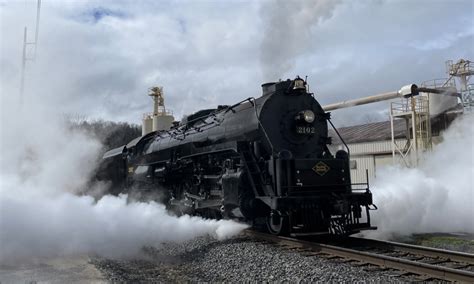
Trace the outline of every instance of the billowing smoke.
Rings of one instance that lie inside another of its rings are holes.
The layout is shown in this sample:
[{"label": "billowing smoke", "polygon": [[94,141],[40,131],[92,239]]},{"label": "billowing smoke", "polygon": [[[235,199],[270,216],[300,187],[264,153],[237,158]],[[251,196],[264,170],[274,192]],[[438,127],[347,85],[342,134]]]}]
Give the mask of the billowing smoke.
[{"label": "billowing smoke", "polygon": [[68,129],[57,105],[47,106],[40,96],[31,96],[21,109],[16,103],[16,99],[11,99],[2,93],[0,177],[0,262],[21,261],[38,257],[49,257],[74,254],[86,254],[90,253],[113,257],[133,256],[140,251],[143,246],[154,245],[169,241],[179,242],[203,235],[210,235],[222,239],[238,233],[247,226],[229,220],[218,221],[186,216],[178,217],[170,215],[165,211],[165,206],[154,202],[136,202],[128,201],[126,196],[113,196],[107,195],[96,201],[91,196],[80,196],[74,193],[83,190],[96,166],[101,145],[79,130]]},{"label": "billowing smoke", "polygon": [[432,153],[427,154],[424,160],[418,168],[411,169],[394,167],[385,168],[375,182],[373,189],[374,199],[380,209],[374,213],[374,221],[379,228],[378,231],[369,233],[370,236],[387,238],[415,233],[436,232],[461,232],[474,233],[474,136],[474,115],[465,115],[456,120],[443,135],[443,142],[435,147]]},{"label": "billowing smoke", "polygon": [[265,2],[261,8],[261,12],[263,23],[262,41],[260,48],[260,58],[263,80],[274,80],[282,77],[288,71],[292,68],[297,57],[309,49],[311,40],[312,30],[316,26],[322,21],[331,17],[335,7],[341,2],[338,0],[317,0],[313,1],[299,0],[292,1],[278,0]]}]

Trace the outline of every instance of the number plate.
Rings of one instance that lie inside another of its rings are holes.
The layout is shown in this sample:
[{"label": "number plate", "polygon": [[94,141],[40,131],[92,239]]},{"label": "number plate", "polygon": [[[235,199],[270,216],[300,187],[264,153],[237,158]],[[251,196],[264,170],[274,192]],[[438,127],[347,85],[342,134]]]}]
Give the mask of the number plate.
[{"label": "number plate", "polygon": [[296,129],[296,133],[301,134],[315,134],[315,127],[311,127],[297,126]]}]

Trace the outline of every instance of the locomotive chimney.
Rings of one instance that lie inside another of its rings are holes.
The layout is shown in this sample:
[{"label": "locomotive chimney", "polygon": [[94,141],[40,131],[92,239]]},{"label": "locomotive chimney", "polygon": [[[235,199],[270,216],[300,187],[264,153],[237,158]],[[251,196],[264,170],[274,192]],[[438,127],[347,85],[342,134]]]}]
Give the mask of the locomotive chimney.
[{"label": "locomotive chimney", "polygon": [[274,92],[275,90],[275,82],[267,82],[269,83],[262,84],[262,96],[264,96]]}]

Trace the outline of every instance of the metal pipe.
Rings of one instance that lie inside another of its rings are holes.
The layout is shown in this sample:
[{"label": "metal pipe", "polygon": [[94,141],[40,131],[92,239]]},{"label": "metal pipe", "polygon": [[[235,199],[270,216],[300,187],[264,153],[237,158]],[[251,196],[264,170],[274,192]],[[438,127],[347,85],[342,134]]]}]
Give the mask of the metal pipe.
[{"label": "metal pipe", "polygon": [[388,93],[384,93],[372,96],[357,99],[344,101],[336,103],[323,106],[324,111],[330,111],[343,108],[367,104],[381,101],[393,99],[402,96],[397,92],[386,92]]},{"label": "metal pipe", "polygon": [[440,88],[435,88],[419,87],[418,90],[421,93],[432,93],[450,96],[459,97],[460,99],[461,95],[461,94],[457,92],[457,90],[453,87],[448,88],[444,87]]},{"label": "metal pipe", "polygon": [[330,111],[338,109],[350,107],[388,100],[398,98],[407,98],[419,95],[420,92],[427,93],[433,93],[445,95],[454,96],[460,97],[460,94],[455,91],[457,90],[452,90],[444,88],[433,88],[419,87],[414,84],[404,86],[398,91],[389,92],[357,99],[344,101],[336,103],[323,106],[324,111]]}]

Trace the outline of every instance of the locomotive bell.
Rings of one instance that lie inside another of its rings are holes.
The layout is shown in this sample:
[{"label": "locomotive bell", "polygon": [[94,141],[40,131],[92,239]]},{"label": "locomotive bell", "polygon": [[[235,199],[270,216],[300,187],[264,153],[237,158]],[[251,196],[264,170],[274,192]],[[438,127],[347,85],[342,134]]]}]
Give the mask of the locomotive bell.
[{"label": "locomotive bell", "polygon": [[294,80],[294,83],[293,90],[304,90],[306,89],[304,80],[300,78],[298,78]]}]

